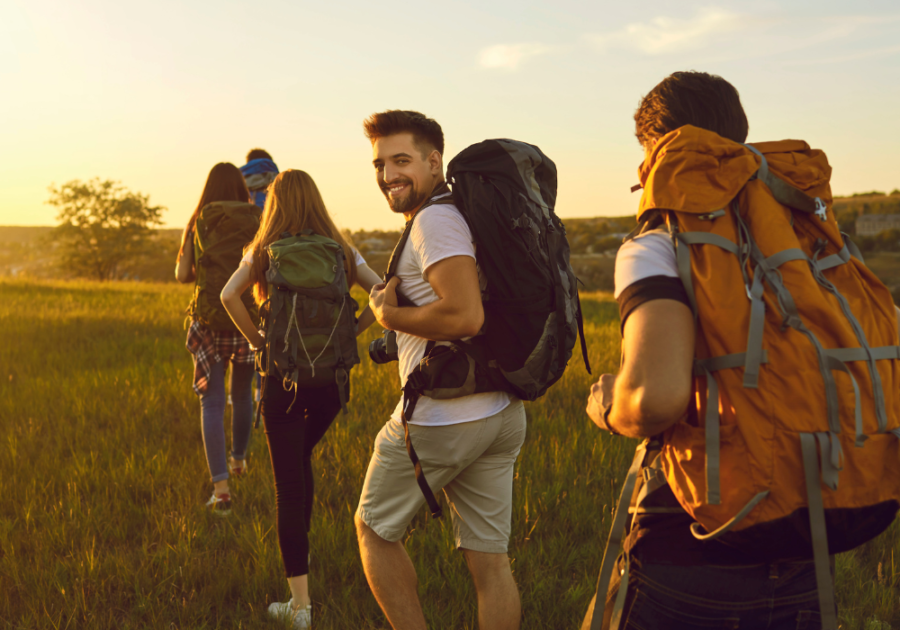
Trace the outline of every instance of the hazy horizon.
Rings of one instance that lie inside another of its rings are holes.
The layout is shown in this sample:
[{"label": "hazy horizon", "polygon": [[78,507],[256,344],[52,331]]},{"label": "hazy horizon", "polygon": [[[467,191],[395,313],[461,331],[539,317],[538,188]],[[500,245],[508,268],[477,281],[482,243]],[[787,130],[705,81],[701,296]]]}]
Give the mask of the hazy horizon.
[{"label": "hazy horizon", "polygon": [[835,195],[900,188],[896,154],[900,125],[893,106],[900,96],[900,10],[892,2],[731,2],[674,4],[660,0],[625,6],[588,6],[568,0],[550,6],[540,2],[461,2],[393,11],[354,1],[342,4],[202,2],[185,5],[167,0],[149,9],[101,0],[77,2],[12,0],[0,6],[0,77],[8,95],[0,104],[2,117],[0,171],[0,225],[55,225],[55,209],[45,204],[48,186],[76,179],[112,179],[166,207],[165,227],[180,228],[195,206],[210,167],[221,160],[241,165],[249,148],[266,148],[280,168],[303,168],[313,176],[338,224],[349,229],[398,229],[403,219],[391,213],[374,182],[370,148],[360,124],[369,113],[391,108],[418,109],[442,123],[447,143],[445,162],[467,145],[491,137],[511,137],[538,145],[559,167],[558,214],[565,218],[630,215],[639,201],[629,190],[643,155],[633,135],[633,113],[641,96],[673,70],[695,69],[721,74],[739,89],[750,123],[750,142],[798,137],[825,151],[834,169],[832,187]]}]

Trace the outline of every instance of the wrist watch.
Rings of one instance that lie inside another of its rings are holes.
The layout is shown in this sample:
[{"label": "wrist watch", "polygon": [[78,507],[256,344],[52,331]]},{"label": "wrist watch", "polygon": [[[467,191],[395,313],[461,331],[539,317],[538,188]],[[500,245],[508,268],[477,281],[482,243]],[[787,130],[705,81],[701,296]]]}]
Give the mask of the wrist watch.
[{"label": "wrist watch", "polygon": [[617,435],[622,435],[612,428],[609,422],[609,417],[611,410],[612,406],[612,402],[611,402],[604,406],[601,416],[603,428],[612,434]]}]

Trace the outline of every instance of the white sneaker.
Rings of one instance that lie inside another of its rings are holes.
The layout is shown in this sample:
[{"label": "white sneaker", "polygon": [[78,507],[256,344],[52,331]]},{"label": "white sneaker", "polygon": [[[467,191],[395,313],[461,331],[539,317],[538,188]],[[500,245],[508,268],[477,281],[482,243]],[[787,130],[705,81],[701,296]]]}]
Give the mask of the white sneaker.
[{"label": "white sneaker", "polygon": [[268,613],[271,618],[282,621],[291,621],[291,627],[295,630],[302,630],[311,628],[311,620],[312,616],[311,605],[301,608],[294,609],[292,600],[283,603],[275,602],[269,605],[268,609]]}]

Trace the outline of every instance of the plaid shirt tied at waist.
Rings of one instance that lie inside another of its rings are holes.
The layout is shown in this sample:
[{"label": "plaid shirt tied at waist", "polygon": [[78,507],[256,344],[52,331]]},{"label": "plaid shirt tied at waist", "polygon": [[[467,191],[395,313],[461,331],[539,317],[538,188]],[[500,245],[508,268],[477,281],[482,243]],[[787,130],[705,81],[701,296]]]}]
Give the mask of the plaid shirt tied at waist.
[{"label": "plaid shirt tied at waist", "polygon": [[191,324],[187,333],[186,348],[194,357],[195,365],[193,383],[193,388],[198,397],[207,390],[211,365],[228,359],[235,364],[254,364],[254,354],[248,342],[239,331],[214,331],[194,320]]}]

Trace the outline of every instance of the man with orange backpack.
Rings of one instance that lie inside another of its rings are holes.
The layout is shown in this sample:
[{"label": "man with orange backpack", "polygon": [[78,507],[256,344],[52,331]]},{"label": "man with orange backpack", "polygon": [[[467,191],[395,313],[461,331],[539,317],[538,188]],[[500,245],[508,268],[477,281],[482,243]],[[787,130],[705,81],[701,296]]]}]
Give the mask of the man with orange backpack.
[{"label": "man with orange backpack", "polygon": [[859,250],[840,232],[831,208],[830,167],[823,153],[795,140],[745,144],[748,124],[736,89],[720,77],[698,72],[677,72],[663,80],[643,100],[635,116],[637,137],[646,151],[639,173],[643,193],[638,212],[639,234],[622,245],[616,261],[615,292],[621,313],[623,361],[618,376],[604,375],[592,388],[586,411],[598,426],[615,434],[644,439],[626,478],[601,570],[597,594],[585,618],[582,629],[724,627],[837,629],[836,609],[829,555],[854,548],[888,528],[900,505],[900,355],[897,312],[888,289],[864,266]]}]

